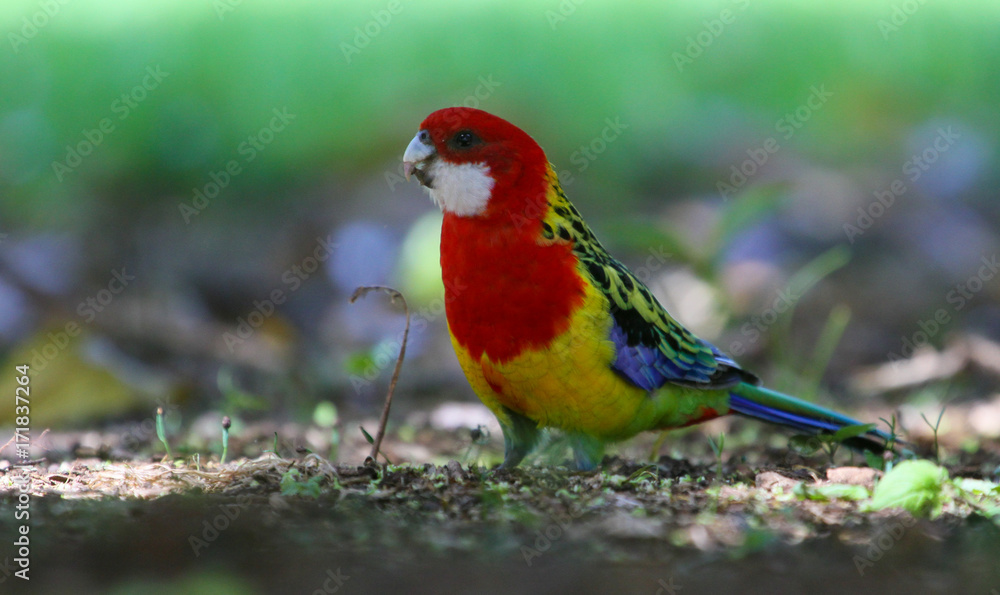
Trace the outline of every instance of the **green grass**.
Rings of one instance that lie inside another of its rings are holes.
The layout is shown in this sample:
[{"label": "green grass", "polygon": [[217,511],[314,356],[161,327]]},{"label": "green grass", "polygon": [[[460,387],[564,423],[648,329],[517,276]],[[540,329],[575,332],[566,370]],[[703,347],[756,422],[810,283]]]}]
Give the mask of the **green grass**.
[{"label": "green grass", "polygon": [[[222,196],[240,194],[239,207],[273,208],[283,203],[282,189],[333,174],[375,176],[394,166],[411,130],[434,108],[464,103],[486,79],[498,83],[480,103],[531,130],[559,168],[577,173],[571,155],[601,132],[605,118],[618,118],[630,127],[586,171],[590,193],[577,199],[591,212],[616,213],[652,184],[710,192],[735,156],[774,132],[774,122],[804,102],[811,86],[825,84],[835,95],[788,143],[822,161],[899,167],[905,148],[900,142],[909,128],[944,113],[972,122],[990,121],[978,132],[1000,137],[991,113],[999,97],[994,78],[983,74],[1000,70],[1000,38],[994,35],[1000,16],[997,5],[988,1],[925,5],[887,40],[879,33],[877,21],[891,16],[891,3],[850,2],[824,6],[788,1],[752,3],[688,66],[679,72],[675,56],[727,5],[583,4],[553,29],[546,15],[560,4],[498,3],[468,7],[444,0],[416,7],[405,4],[348,64],[343,50],[387,3],[332,3],[302,0],[278,3],[243,3],[220,19],[209,2],[133,2],[70,2],[17,51],[0,51],[0,67],[6,83],[0,106],[0,148],[13,157],[17,175],[7,174],[0,216],[34,225],[71,224],[96,204],[175,203],[234,157],[241,142],[267,124],[274,108],[286,107],[296,118]],[[159,65],[170,75],[138,105],[64,183],[56,182],[51,165],[103,117],[117,118],[112,102],[141,81],[145,67]],[[1,30],[17,33],[39,4],[19,0],[0,7]],[[222,200],[205,217],[226,217],[237,201]],[[623,184],[630,188],[608,200],[607,191]],[[689,176],[677,181],[675,167],[684,167]],[[496,51],[502,45],[531,51]]]}]

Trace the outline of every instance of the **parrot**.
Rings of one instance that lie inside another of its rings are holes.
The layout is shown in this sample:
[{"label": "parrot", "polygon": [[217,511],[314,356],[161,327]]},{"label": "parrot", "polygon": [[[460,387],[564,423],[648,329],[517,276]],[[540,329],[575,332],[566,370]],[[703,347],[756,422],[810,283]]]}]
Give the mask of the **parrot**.
[{"label": "parrot", "polygon": [[[416,178],[443,213],[440,241],[440,259],[448,331],[461,368],[476,395],[499,420],[504,440],[503,468],[515,468],[537,445],[544,429],[559,429],[568,439],[576,470],[592,470],[602,461],[606,446],[644,432],[682,428],[731,413],[788,427],[805,434],[829,433],[862,423],[855,419],[761,386],[760,380],[715,346],[692,333],[668,313],[645,284],[607,252],[561,188],[556,171],[537,142],[522,129],[491,113],[468,106],[439,109],[426,117],[403,153],[404,179]],[[869,425],[849,442],[881,453],[892,437]]]}]

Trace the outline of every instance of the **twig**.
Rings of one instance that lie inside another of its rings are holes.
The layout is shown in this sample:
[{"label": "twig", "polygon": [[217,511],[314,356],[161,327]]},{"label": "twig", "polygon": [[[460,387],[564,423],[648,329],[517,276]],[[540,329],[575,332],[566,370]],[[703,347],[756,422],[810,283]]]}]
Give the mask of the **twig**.
[{"label": "twig", "polygon": [[2,446],[0,446],[0,453],[2,453],[10,444],[14,443],[16,436],[16,434],[11,436],[10,440]]},{"label": "twig", "polygon": [[391,302],[395,303],[397,298],[402,302],[406,319],[400,350],[390,382],[383,410],[379,422],[378,428],[369,457],[373,461],[377,460],[382,440],[384,436],[394,390],[398,380],[405,354],[410,326],[410,313],[405,298],[398,290],[384,286],[363,286],[357,288],[350,298],[350,304],[372,291],[382,291],[389,294]]}]

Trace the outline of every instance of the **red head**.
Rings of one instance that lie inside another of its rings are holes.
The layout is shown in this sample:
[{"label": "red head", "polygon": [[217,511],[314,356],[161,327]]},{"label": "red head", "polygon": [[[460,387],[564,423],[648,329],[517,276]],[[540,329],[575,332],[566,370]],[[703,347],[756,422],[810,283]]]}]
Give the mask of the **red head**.
[{"label": "red head", "polygon": [[531,137],[514,125],[498,117],[478,109],[457,107],[438,110],[428,116],[404,153],[404,172],[408,178],[411,172],[429,191],[432,198],[445,213],[463,217],[491,216],[522,208],[529,198],[539,196],[544,190],[547,160],[543,151]]}]

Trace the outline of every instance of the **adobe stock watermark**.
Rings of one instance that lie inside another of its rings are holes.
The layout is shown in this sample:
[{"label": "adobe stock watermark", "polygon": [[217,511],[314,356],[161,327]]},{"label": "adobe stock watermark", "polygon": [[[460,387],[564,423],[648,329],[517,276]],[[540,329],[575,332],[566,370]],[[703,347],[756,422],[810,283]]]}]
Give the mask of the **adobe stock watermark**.
[{"label": "adobe stock watermark", "polygon": [[282,286],[274,288],[263,300],[254,300],[252,310],[244,317],[238,317],[235,332],[226,331],[223,335],[223,339],[230,353],[234,353],[236,349],[253,336],[258,329],[276,312],[278,306],[285,303],[290,295],[300,289],[304,283],[320,270],[322,264],[330,258],[337,245],[332,239],[333,232],[325,238],[317,237],[314,251],[298,263],[286,269],[281,276]]},{"label": "adobe stock watermark", "polygon": [[668,580],[660,579],[657,582],[658,588],[655,592],[655,595],[677,595],[679,591],[684,588],[680,585],[675,584],[674,577],[671,576]]},{"label": "adobe stock watermark", "polygon": [[917,322],[918,330],[907,336],[902,336],[899,353],[891,352],[887,356],[893,366],[903,359],[911,358],[919,349],[925,345],[951,322],[953,314],[962,311],[976,295],[994,279],[1000,271],[1000,253],[995,253],[990,256],[983,255],[980,259],[981,265],[975,273],[971,275],[963,282],[955,285],[944,297],[949,307],[939,307],[928,319],[922,319]]},{"label": "adobe stock watermark", "polygon": [[927,0],[905,0],[898,4],[893,4],[888,19],[883,18],[877,21],[877,26],[884,40],[888,41],[890,35],[899,31],[904,24],[924,5],[926,4]]},{"label": "adobe stock watermark", "polygon": [[796,305],[815,285],[847,263],[846,251],[838,247],[818,256],[804,266],[788,280],[787,286],[778,290],[776,294],[768,303],[765,308],[742,325],[741,330],[742,338],[732,341],[727,351],[737,357],[745,353],[748,346],[756,344],[768,330],[774,324],[787,312],[793,310]]},{"label": "adobe stock watermark", "polygon": [[226,15],[235,11],[238,7],[243,5],[243,0],[212,0],[213,7],[220,21],[224,20]]},{"label": "adobe stock watermark", "polygon": [[663,245],[654,248],[650,247],[642,265],[631,269],[635,277],[642,283],[648,287],[652,281],[653,275],[664,267],[670,261],[673,254],[667,251]]},{"label": "adobe stock watermark", "polygon": [[13,51],[17,54],[51,22],[71,0],[42,0],[37,3],[39,8],[30,15],[23,17],[19,29],[8,34]]},{"label": "adobe stock watermark", "polygon": [[135,281],[135,276],[128,273],[125,267],[119,269],[112,269],[110,273],[111,277],[105,287],[80,302],[75,311],[82,321],[72,320],[68,322],[60,329],[46,333],[47,341],[41,346],[32,350],[30,357],[30,364],[34,372],[41,372],[68,347],[72,339],[78,336],[86,325],[93,322],[127,287]]},{"label": "adobe stock watermark", "polygon": [[236,498],[236,503],[230,504],[221,504],[217,506],[218,512],[209,519],[203,520],[200,533],[190,535],[188,540],[195,557],[200,557],[203,551],[219,538],[221,534],[231,527],[233,522],[237,519],[250,504],[251,498],[249,494],[243,493]]},{"label": "adobe stock watermark", "polygon": [[[731,166],[729,180],[718,180],[716,186],[724,200],[728,200],[747,184],[782,146],[776,136],[770,136],[757,146],[746,150],[748,157],[739,164]],[[774,128],[784,142],[791,140],[800,129],[834,96],[833,92],[826,89],[825,84],[810,86],[810,93],[805,101],[776,121]]]},{"label": "adobe stock watermark", "polygon": [[311,595],[328,595],[339,592],[346,582],[352,577],[345,575],[340,567],[335,570],[327,569],[324,580],[320,587],[313,591]]},{"label": "adobe stock watermark", "polygon": [[542,528],[535,532],[535,538],[532,543],[533,547],[522,545],[520,551],[527,566],[531,567],[534,559],[538,558],[551,549],[553,543],[563,538],[572,521],[577,520],[583,515],[584,511],[580,510],[575,513],[561,513],[549,515],[549,522]]},{"label": "adobe stock watermark", "polygon": [[[461,107],[478,108],[493,95],[497,88],[503,86],[501,82],[494,80],[493,75],[489,74],[485,76],[480,75],[477,79],[477,84],[475,88],[459,102],[454,107]],[[385,171],[384,178],[391,192],[394,191],[397,185],[406,182],[403,170],[403,166],[401,156],[400,161],[396,171]]]},{"label": "adobe stock watermark", "polygon": [[390,0],[384,8],[371,11],[372,19],[360,27],[356,27],[352,43],[341,42],[340,48],[348,65],[352,63],[355,56],[360,55],[385,28],[390,24],[394,17],[402,12],[404,8],[400,0]]},{"label": "adobe stock watermark", "polygon": [[775,297],[771,300],[770,305],[741,326],[741,335],[745,338],[731,342],[728,351],[732,356],[739,357],[746,353],[747,347],[756,344],[773,324],[777,322],[781,315],[793,308],[802,297],[804,289],[789,287],[780,289]]},{"label": "adobe stock watermark", "polygon": [[679,72],[683,73],[685,67],[694,63],[723,33],[727,27],[735,23],[739,12],[744,11],[750,4],[749,0],[737,0],[734,4],[736,10],[729,8],[722,9],[716,18],[703,20],[703,29],[696,34],[686,38],[687,44],[682,52],[675,51],[671,56]]},{"label": "adobe stock watermark", "polygon": [[878,536],[871,540],[863,555],[858,554],[853,557],[853,561],[859,573],[863,578],[867,569],[874,567],[875,563],[882,559],[886,552],[893,548],[906,532],[906,530],[916,524],[916,518],[907,515],[900,520],[894,520],[881,530]]},{"label": "adobe stock watermark", "polygon": [[[622,123],[620,117],[605,117],[603,129],[588,141],[580,146],[570,154],[569,160],[572,165],[576,166],[575,172],[569,169],[563,169],[556,172],[560,186],[564,189],[570,187],[575,181],[575,175],[583,172],[603,154],[607,151],[609,146],[619,139],[623,131],[630,129],[630,124]],[[546,205],[546,199],[543,195],[539,201],[534,201],[542,205]],[[529,208],[532,208],[532,201],[529,201]]]},{"label": "adobe stock watermark", "polygon": [[[115,119],[109,116],[98,120],[95,127],[82,130],[83,139],[73,145],[66,145],[66,156],[62,161],[54,160],[51,164],[57,180],[61,183],[65,176],[81,165],[85,157],[89,156],[98,147],[116,130]],[[161,69],[160,65],[146,67],[144,75],[138,84],[122,94],[110,104],[110,110],[116,117],[119,122],[128,118],[133,112],[170,74]]]},{"label": "adobe stock watermark", "polygon": [[[875,199],[865,207],[858,206],[858,216],[854,223],[845,223],[843,228],[848,240],[852,244],[869,229],[895,204],[897,198],[905,194],[909,189],[901,177],[889,183],[887,189],[874,191]],[[902,169],[903,175],[913,184],[946,152],[958,141],[960,135],[949,126],[945,128],[939,128],[935,137],[927,147],[904,162]]]},{"label": "adobe stock watermark", "polygon": [[190,202],[181,201],[178,205],[179,211],[186,224],[190,224],[192,219],[206,209],[219,194],[232,183],[234,179],[244,172],[244,167],[254,161],[297,116],[289,112],[287,107],[271,109],[273,115],[267,124],[241,142],[236,149],[237,156],[228,160],[220,169],[211,171],[208,176],[209,180],[199,187],[192,189],[192,198]]},{"label": "adobe stock watermark", "polygon": [[[10,490],[12,504],[15,499],[17,503],[12,506],[16,510],[13,516],[15,520],[19,521],[17,533],[18,537],[10,542],[16,547],[16,556],[13,560],[19,568],[12,574],[23,580],[30,581],[30,571],[31,539],[30,535],[31,491],[31,479],[28,471],[21,465],[17,465],[18,470],[10,474],[14,489]],[[18,492],[16,496],[12,496],[15,490]]]},{"label": "adobe stock watermark", "polygon": [[[599,134],[595,135],[590,141],[582,145],[570,155],[570,162],[577,167],[577,173],[582,173],[602,154],[607,150],[608,146],[617,140],[623,131],[629,129],[630,125],[622,123],[620,117],[611,118],[609,117],[604,120],[605,125]],[[571,183],[571,179],[564,183]]]},{"label": "adobe stock watermark", "polygon": [[586,0],[561,0],[555,10],[547,10],[545,13],[546,20],[553,31],[561,24],[567,21]]}]

